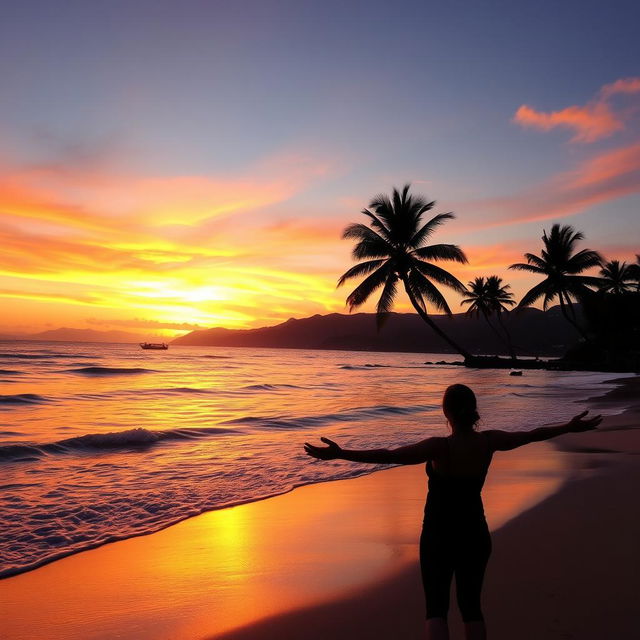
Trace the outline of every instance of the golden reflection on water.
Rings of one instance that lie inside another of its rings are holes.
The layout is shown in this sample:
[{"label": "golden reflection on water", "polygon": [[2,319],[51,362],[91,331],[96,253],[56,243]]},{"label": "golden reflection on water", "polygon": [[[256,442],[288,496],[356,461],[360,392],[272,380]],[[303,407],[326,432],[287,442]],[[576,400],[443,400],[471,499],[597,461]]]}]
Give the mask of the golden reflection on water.
[{"label": "golden reflection on water", "polygon": [[[150,536],[130,539],[61,560],[38,570],[0,582],[4,638],[89,640],[120,637],[141,639],[154,638],[190,639],[214,635],[270,616],[324,600],[357,588],[415,560],[427,482],[422,466],[397,468],[355,479],[306,486],[279,497],[204,514]],[[492,529],[554,490],[562,480],[566,460],[544,442],[496,457],[484,492],[487,515]]]}]

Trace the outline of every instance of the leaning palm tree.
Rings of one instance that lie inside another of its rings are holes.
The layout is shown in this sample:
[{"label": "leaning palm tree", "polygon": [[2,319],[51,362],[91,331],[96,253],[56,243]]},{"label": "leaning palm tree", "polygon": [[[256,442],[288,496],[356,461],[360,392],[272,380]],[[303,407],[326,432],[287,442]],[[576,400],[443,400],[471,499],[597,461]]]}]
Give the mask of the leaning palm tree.
[{"label": "leaning palm tree", "polygon": [[611,293],[617,295],[632,291],[635,287],[634,282],[636,279],[634,272],[633,265],[628,265],[624,260],[621,264],[618,260],[613,260],[602,264],[600,272],[601,277],[600,290],[606,293]]},{"label": "leaning palm tree", "polygon": [[[508,307],[516,304],[510,291],[510,286],[503,283],[500,277],[494,275],[487,278],[479,277],[468,283],[466,298],[461,301],[462,305],[469,304],[467,315],[482,315],[489,326],[499,339],[505,343],[511,358],[516,361],[516,355],[512,345],[510,335],[502,320],[501,314],[509,311]],[[495,314],[505,336],[501,335],[489,319]]]},{"label": "leaning palm tree", "polygon": [[394,188],[391,199],[385,195],[377,195],[362,212],[368,219],[368,224],[354,223],[347,226],[343,233],[343,238],[357,241],[352,253],[354,259],[361,261],[342,275],[337,283],[339,287],[352,278],[367,276],[346,298],[351,311],[365,303],[381,286],[382,292],[377,304],[377,321],[379,329],[392,309],[398,290],[398,282],[402,285],[417,313],[439,336],[466,359],[472,358],[471,354],[452,339],[431,319],[426,307],[427,300],[437,309],[450,315],[451,311],[444,297],[434,283],[445,285],[460,293],[465,291],[464,285],[449,272],[433,263],[434,261],[449,260],[461,263],[467,263],[466,255],[458,246],[450,244],[425,244],[439,226],[455,216],[451,213],[438,214],[426,222],[422,222],[423,215],[434,207],[435,202],[430,202],[420,196],[409,195],[410,185],[406,184],[401,192]]},{"label": "leaning palm tree", "polygon": [[546,310],[551,302],[557,298],[563,315],[587,341],[588,337],[577,321],[573,303],[592,293],[591,287],[598,287],[602,279],[580,274],[587,269],[601,265],[602,259],[598,252],[588,249],[583,249],[574,254],[576,244],[585,237],[581,232],[577,232],[569,225],[554,224],[549,235],[545,230],[542,237],[544,246],[540,257],[530,253],[525,253],[526,263],[511,264],[510,269],[521,270],[544,276],[544,280],[529,290],[520,301],[518,308],[528,307],[543,297],[543,308]]}]

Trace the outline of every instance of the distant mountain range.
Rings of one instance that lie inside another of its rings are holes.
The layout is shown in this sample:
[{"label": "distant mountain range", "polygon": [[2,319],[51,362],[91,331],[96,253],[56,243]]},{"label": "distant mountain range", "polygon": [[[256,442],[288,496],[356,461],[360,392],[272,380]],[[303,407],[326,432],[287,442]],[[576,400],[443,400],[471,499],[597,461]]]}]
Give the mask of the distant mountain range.
[{"label": "distant mountain range", "polygon": [[[274,326],[243,330],[220,328],[196,330],[173,340],[173,345],[269,348],[324,349],[335,350],[420,352],[427,353],[452,353],[452,349],[414,313],[393,313],[378,333],[374,314],[361,313],[349,315],[335,313],[299,319],[292,318]],[[559,307],[553,307],[547,311],[529,308],[505,316],[504,321],[519,355],[555,356],[563,354],[569,346],[577,342],[577,334],[561,315]],[[434,321],[457,342],[474,354],[505,355],[507,349],[489,327],[484,319],[455,314],[451,317],[433,314]],[[140,336],[126,331],[101,331],[89,329],[59,328],[34,334],[0,335],[0,340],[40,340],[55,341],[137,343],[141,341]]]},{"label": "distant mountain range", "polygon": [[18,340],[80,342],[99,342],[122,343],[137,343],[141,339],[135,334],[119,330],[101,331],[89,329],[59,328],[55,329],[33,334],[5,335],[0,334],[0,340]]},{"label": "distant mountain range", "polygon": [[[451,348],[414,313],[392,313],[379,333],[376,328],[375,315],[363,313],[348,315],[335,313],[300,319],[292,319],[274,326],[243,330],[216,328],[193,331],[172,341],[174,345],[316,349],[417,352],[430,353],[452,353]],[[519,355],[531,355],[550,356],[563,354],[568,347],[577,341],[578,335],[562,316],[558,306],[545,311],[527,308],[503,317]],[[506,354],[505,346],[482,318],[469,317],[463,313],[451,316],[433,315],[433,319],[447,334],[474,354]]]}]

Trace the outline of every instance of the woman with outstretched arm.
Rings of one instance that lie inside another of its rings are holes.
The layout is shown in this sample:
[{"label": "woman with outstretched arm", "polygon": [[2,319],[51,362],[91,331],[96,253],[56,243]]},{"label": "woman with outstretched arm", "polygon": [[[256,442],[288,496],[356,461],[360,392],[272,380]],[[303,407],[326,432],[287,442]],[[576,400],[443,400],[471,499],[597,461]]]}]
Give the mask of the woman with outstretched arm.
[{"label": "woman with outstretched arm", "polygon": [[321,460],[342,459],[355,462],[377,464],[425,464],[429,480],[420,545],[420,563],[426,604],[427,636],[428,640],[449,640],[447,621],[450,585],[455,573],[457,600],[465,626],[466,640],[485,640],[487,636],[480,600],[484,572],[491,552],[491,539],[484,514],[481,491],[494,452],[514,449],[532,442],[547,440],[566,433],[592,430],[602,421],[601,416],[588,417],[587,411],[578,414],[565,424],[538,428],[530,431],[512,432],[497,430],[476,431],[479,417],[475,395],[469,387],[457,383],[447,388],[443,398],[443,410],[451,430],[448,437],[431,437],[419,442],[394,449],[349,450],[326,438],[320,438],[327,446],[303,445],[307,454]]}]

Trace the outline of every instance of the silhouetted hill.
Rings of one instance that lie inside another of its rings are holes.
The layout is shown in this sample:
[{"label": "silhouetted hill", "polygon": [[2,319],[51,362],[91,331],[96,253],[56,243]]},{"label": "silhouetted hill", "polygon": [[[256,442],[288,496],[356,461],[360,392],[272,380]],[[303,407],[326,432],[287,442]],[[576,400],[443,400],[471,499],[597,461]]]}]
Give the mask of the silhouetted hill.
[{"label": "silhouetted hill", "polygon": [[[174,340],[172,344],[181,345],[319,349],[451,353],[450,347],[443,341],[414,313],[393,313],[379,333],[376,329],[375,315],[362,313],[349,315],[335,313],[300,319],[291,319],[275,326],[244,330],[217,328],[194,331]],[[513,313],[504,319],[519,355],[561,355],[578,337],[574,330],[561,315],[558,306],[545,312],[532,308]],[[462,314],[455,314],[451,317],[440,315],[431,316],[452,338],[475,354],[507,354],[504,346],[493,333],[484,319],[472,318]]]}]

